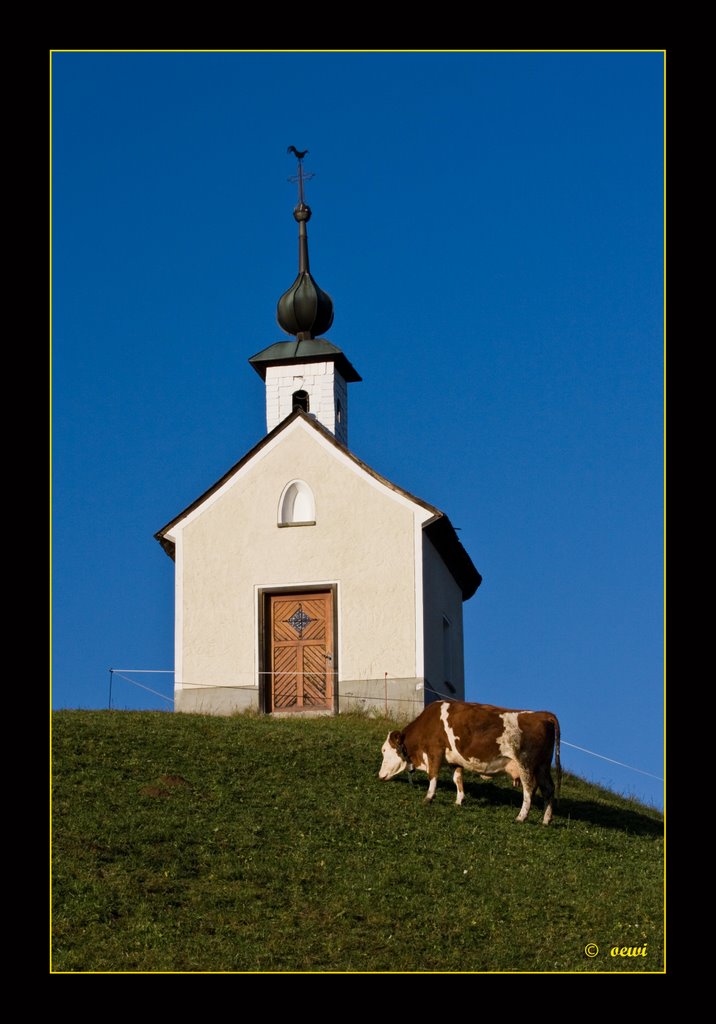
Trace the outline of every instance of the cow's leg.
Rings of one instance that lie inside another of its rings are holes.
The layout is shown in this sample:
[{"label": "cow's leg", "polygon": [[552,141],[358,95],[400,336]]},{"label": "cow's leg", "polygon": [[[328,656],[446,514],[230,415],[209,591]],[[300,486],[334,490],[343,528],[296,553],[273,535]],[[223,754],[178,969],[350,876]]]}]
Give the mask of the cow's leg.
[{"label": "cow's leg", "polygon": [[549,766],[547,765],[540,769],[538,775],[539,786],[545,802],[545,809],[542,824],[547,825],[551,822],[553,810],[554,785],[552,779]]},{"label": "cow's leg", "polygon": [[531,805],[532,797],[536,788],[536,780],[534,775],[531,770],[520,767],[520,778],[523,790],[523,801],[521,809],[516,820],[519,822],[524,822],[528,815]]},{"label": "cow's leg", "polygon": [[429,785],[427,794],[425,798],[425,802],[431,802],[435,794],[439,772],[442,761],[442,751],[438,754],[426,754],[427,759],[429,780]]},{"label": "cow's leg", "polygon": [[465,797],[463,782],[463,769],[461,766],[457,766],[453,774],[453,781],[456,786],[457,792],[456,804],[460,807]]}]

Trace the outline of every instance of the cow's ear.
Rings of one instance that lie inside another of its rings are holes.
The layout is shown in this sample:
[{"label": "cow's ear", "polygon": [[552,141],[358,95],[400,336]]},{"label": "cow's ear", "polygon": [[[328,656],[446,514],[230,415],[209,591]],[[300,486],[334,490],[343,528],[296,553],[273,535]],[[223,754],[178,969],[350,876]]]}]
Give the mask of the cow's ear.
[{"label": "cow's ear", "polygon": [[389,738],[390,745],[396,749],[398,749],[402,742],[402,735],[399,730],[395,730],[390,733]]}]

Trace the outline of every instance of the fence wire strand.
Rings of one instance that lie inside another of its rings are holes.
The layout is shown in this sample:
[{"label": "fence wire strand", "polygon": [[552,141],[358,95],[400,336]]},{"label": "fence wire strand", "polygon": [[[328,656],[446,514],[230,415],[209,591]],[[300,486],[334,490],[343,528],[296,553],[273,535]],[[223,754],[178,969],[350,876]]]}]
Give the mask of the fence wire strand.
[{"label": "fence wire strand", "polygon": [[[174,705],[174,698],[165,695],[130,678],[123,673],[131,671],[135,674],[174,674],[174,670],[110,669],[110,677],[114,675]],[[592,756],[627,769],[663,782],[663,778],[653,773],[643,770],[562,739],[561,744],[588,754]],[[414,703],[417,698],[406,698],[386,697],[382,694],[356,694],[345,690],[342,695],[357,700],[396,703]],[[182,685],[190,689],[210,688],[215,689],[225,688],[230,689],[258,689],[252,684],[220,683],[201,683],[184,681]],[[454,697],[442,693],[426,683],[422,692],[426,692],[440,699],[454,701]],[[316,675],[316,673],[292,672],[276,672],[262,671],[257,674],[264,676],[299,675]],[[378,686],[383,684],[377,681]]]},{"label": "fence wire strand", "polygon": [[159,692],[136,681],[123,674],[117,670],[111,670],[114,675],[129,682],[136,686],[153,694],[170,703],[174,704],[174,698],[167,697]]}]

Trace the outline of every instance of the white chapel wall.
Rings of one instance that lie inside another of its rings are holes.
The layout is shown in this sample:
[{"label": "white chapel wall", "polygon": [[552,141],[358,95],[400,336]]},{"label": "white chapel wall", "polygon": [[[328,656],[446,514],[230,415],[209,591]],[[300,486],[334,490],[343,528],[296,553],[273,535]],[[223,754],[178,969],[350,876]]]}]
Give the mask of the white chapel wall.
[{"label": "white chapel wall", "polygon": [[[415,516],[430,517],[403,499],[397,500],[334,455],[330,445],[299,420],[218,499],[184,527],[182,543],[182,686],[176,708],[198,710],[199,693],[206,694],[204,710],[211,710],[207,687],[238,686],[254,688],[257,680],[258,591],[267,588],[329,583],[338,587],[338,623],[337,656],[341,680],[359,681],[407,680],[402,689],[415,695],[416,680],[422,681],[415,649],[421,649],[422,614],[416,619],[415,539],[421,535]],[[316,526],[277,527],[277,504],[287,482],[299,478],[307,483],[314,495]],[[232,709],[231,689],[220,695],[220,711]],[[236,690],[237,707],[246,702]],[[202,688],[191,696],[186,689]]]},{"label": "white chapel wall", "polygon": [[[426,690],[430,686],[436,693],[456,699],[464,699],[464,682],[463,602],[461,590],[432,543],[427,536],[423,534],[424,624],[425,648],[425,670]],[[446,674],[451,676],[450,681],[457,691],[453,693],[444,685]],[[449,653],[444,650],[447,637],[451,648]],[[446,630],[446,619],[449,626]]]}]

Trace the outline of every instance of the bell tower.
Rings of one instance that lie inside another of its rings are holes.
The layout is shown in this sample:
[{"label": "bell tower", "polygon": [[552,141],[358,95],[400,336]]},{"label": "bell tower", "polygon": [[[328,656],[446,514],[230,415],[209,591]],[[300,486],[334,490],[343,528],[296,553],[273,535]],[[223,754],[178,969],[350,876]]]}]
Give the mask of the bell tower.
[{"label": "bell tower", "polygon": [[332,326],[334,315],[332,298],[320,288],[310,272],[307,228],[312,212],[304,198],[304,182],[313,175],[303,173],[303,160],[308,151],[299,152],[292,145],[288,151],[295,153],[298,163],[298,172],[294,179],[298,184],[298,201],[293,211],[294,218],[298,224],[298,274],[292,285],[280,298],[277,305],[277,320],[279,327],[296,340],[277,342],[251,357],[249,361],[265,382],[267,428],[269,432],[298,408],[315,418],[346,446],[348,442],[348,384],[362,379],[341,350],[320,335]]}]

